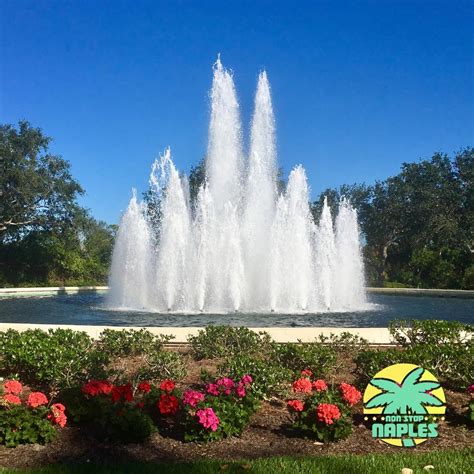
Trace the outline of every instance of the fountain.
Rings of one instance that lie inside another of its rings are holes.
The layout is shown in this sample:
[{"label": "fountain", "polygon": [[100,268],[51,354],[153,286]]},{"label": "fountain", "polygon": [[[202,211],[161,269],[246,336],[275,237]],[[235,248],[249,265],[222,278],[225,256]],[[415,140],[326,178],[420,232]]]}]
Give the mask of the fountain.
[{"label": "fountain", "polygon": [[309,208],[309,192],[305,170],[299,165],[291,171],[286,188],[280,195],[277,189],[277,172],[275,126],[269,82],[265,71],[259,75],[251,128],[250,147],[247,160],[243,151],[239,107],[232,75],[222,65],[219,58],[214,66],[208,148],[206,163],[206,181],[202,185],[195,200],[191,202],[187,178],[179,174],[173,163],[169,147],[152,166],[150,185],[153,207],[138,202],[135,192],[121,220],[113,255],[107,304],[112,308],[185,313],[205,312],[214,313],[244,312],[249,313],[290,313],[364,310],[367,306],[357,215],[347,200],[341,199],[335,224],[326,200],[318,223],[314,222]]}]

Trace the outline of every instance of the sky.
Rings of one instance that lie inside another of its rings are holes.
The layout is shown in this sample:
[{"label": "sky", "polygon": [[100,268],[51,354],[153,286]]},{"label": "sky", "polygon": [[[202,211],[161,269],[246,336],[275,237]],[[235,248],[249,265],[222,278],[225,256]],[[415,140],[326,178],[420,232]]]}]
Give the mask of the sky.
[{"label": "sky", "polygon": [[270,79],[277,127],[278,160],[286,175],[297,163],[305,166],[314,199],[324,188],[357,182],[372,183],[398,173],[401,164],[431,157],[436,150],[451,154],[474,143],[474,2],[457,0],[291,1],[267,0],[216,1],[74,0],[3,0],[0,15],[0,123],[15,123],[24,118],[54,139],[51,148],[71,163],[72,172],[87,192],[79,201],[97,218],[116,224],[130,197],[132,186],[140,192],[146,190],[151,163],[169,145],[177,168],[186,172],[206,154],[212,67],[219,52],[224,66],[232,70],[240,102],[244,132],[249,130],[258,73],[265,68]]}]

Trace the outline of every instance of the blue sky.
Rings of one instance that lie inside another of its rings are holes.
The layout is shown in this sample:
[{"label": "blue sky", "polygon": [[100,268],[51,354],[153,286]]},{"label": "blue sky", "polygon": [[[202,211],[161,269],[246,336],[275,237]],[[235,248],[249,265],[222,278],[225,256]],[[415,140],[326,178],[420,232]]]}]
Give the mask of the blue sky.
[{"label": "blue sky", "polygon": [[357,181],[370,183],[397,173],[401,163],[431,156],[434,151],[453,152],[474,143],[473,26],[473,3],[469,1],[284,1],[172,1],[116,0],[52,1],[3,0],[1,20],[0,122],[13,123],[24,117],[54,139],[53,150],[71,162],[73,172],[88,193],[80,200],[98,218],[115,223],[128,202],[131,186],[145,190],[152,160],[169,144],[177,167],[185,172],[205,154],[212,66],[219,51],[224,65],[233,70],[242,110],[244,130],[248,130],[258,72],[265,67],[271,81],[277,124],[279,161],[287,174],[296,163],[305,165],[314,197],[324,188]]}]

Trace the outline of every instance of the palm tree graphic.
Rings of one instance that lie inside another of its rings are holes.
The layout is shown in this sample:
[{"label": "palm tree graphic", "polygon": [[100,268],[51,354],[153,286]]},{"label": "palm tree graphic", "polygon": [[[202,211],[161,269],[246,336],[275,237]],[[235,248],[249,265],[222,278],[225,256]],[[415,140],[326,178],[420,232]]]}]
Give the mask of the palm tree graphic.
[{"label": "palm tree graphic", "polygon": [[380,378],[372,379],[370,383],[374,386],[382,390],[382,392],[374,397],[366,404],[366,408],[384,407],[383,414],[414,414],[422,415],[427,414],[426,406],[442,406],[444,403],[430,392],[440,387],[439,382],[423,381],[419,381],[425,369],[418,367],[409,372],[400,384],[388,379]]}]

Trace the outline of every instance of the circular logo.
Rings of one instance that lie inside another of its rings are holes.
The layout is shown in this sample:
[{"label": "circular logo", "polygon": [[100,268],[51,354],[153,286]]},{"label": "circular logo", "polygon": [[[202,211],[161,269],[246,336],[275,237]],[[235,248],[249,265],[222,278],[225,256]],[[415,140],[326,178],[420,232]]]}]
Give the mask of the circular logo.
[{"label": "circular logo", "polygon": [[413,447],[438,436],[438,422],[443,421],[446,408],[446,401],[444,392],[436,377],[423,368],[413,364],[393,364],[378,372],[368,385],[363,396],[365,420],[371,422],[372,436],[394,446],[407,447]]}]

